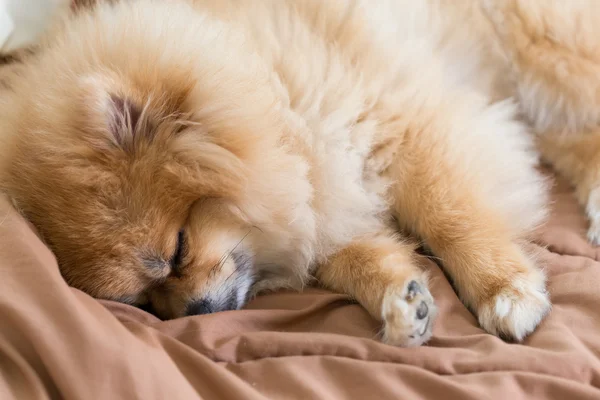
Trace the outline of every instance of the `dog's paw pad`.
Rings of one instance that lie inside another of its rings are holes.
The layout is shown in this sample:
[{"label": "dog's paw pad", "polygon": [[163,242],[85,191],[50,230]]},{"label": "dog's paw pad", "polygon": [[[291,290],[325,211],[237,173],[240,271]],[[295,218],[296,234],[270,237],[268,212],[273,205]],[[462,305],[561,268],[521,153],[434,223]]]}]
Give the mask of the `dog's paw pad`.
[{"label": "dog's paw pad", "polygon": [[432,326],[437,312],[432,297],[423,280],[411,279],[407,284],[400,287],[390,287],[386,292],[383,300],[382,317],[384,323],[382,335],[383,342],[394,345],[405,347],[414,347],[422,344],[429,340],[432,334]]}]

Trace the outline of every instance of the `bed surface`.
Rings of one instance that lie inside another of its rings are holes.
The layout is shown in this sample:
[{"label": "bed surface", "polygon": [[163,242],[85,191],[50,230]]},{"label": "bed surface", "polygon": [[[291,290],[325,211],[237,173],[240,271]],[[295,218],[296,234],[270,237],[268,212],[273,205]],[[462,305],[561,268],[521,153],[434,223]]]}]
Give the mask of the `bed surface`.
[{"label": "bed surface", "polygon": [[53,256],[28,225],[14,211],[3,197],[0,202],[0,399],[286,399],[385,399],[389,398],[474,399],[600,399],[600,252],[585,242],[586,222],[567,185],[555,184],[552,219],[542,232],[540,249],[549,274],[549,287],[554,305],[552,313],[523,345],[509,344],[480,330],[473,316],[463,307],[436,264],[425,261],[433,276],[432,291],[441,310],[429,345],[412,349],[393,348],[373,340],[380,326],[345,296],[313,288],[302,294],[285,292],[259,297],[242,310],[162,322],[137,308],[110,302],[100,302],[64,284]]}]

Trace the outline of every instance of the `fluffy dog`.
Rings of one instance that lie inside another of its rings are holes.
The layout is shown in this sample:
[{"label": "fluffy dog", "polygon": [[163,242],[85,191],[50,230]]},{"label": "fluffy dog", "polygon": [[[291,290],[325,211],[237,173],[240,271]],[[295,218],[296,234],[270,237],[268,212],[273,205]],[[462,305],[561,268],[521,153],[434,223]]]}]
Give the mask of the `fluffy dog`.
[{"label": "fluffy dog", "polygon": [[517,106],[506,98],[506,64],[489,23],[476,1],[455,1],[235,0],[160,1],[138,0],[114,5],[104,4],[70,18],[21,69],[0,103],[1,185],[54,251],[67,282],[99,298],[150,305],[159,317],[171,318],[240,308],[252,294],[282,288],[302,289],[314,275],[322,286],[351,295],[383,324],[382,339],[391,344],[416,347],[430,338],[436,310],[424,272],[419,267],[412,236],[423,242],[441,261],[463,302],[475,312],[483,329],[518,341],[534,330],[550,309],[543,271],[524,246],[546,215],[547,192],[526,125],[516,119]]}]

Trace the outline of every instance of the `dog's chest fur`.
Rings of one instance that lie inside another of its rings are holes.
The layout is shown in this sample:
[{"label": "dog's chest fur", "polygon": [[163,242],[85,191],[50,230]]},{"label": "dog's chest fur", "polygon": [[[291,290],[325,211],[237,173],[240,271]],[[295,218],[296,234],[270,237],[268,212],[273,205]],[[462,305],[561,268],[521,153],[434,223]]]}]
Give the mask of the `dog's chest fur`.
[{"label": "dog's chest fur", "polygon": [[[386,182],[378,173],[367,168],[366,162],[377,139],[378,121],[371,111],[374,100],[363,83],[365,79],[348,49],[332,41],[335,30],[345,29],[356,31],[357,18],[347,15],[353,11],[338,3],[340,10],[335,16],[345,14],[345,19],[327,21],[317,24],[302,13],[310,10],[297,11],[282,4],[282,10],[276,10],[272,20],[266,19],[261,27],[252,29],[250,34],[256,47],[272,74],[273,84],[280,96],[290,134],[284,138],[291,153],[300,157],[299,162],[305,165],[306,176],[296,178],[304,181],[310,188],[310,196],[300,199],[290,212],[285,230],[273,228],[273,240],[267,240],[269,250],[262,248],[256,252],[264,258],[257,261],[265,276],[270,278],[258,288],[285,286],[299,287],[306,282],[308,272],[317,264],[358,236],[379,231],[387,208],[384,199]],[[283,26],[281,21],[287,12],[290,24]],[[280,244],[276,250],[274,244]]]},{"label": "dog's chest fur", "polygon": [[[306,167],[306,177],[311,193],[309,197],[299,198],[288,218],[286,229],[273,229],[269,250],[261,249],[260,253],[267,256],[258,263],[265,266],[267,275],[274,270],[293,273],[272,286],[299,286],[304,282],[310,269],[355,238],[382,230],[390,218],[386,196],[387,189],[392,182],[386,178],[386,169],[402,150],[402,131],[411,116],[406,106],[412,106],[411,100],[427,102],[422,96],[437,85],[460,85],[479,86],[489,92],[493,78],[480,73],[475,81],[468,73],[478,68],[480,59],[459,54],[461,63],[446,63],[452,48],[447,29],[435,13],[445,8],[442,2],[432,8],[433,1],[421,6],[385,1],[377,6],[360,2],[334,1],[329,2],[307,1],[300,5],[287,1],[277,3],[267,2],[204,4],[221,17],[242,27],[249,46],[260,55],[271,74],[273,86],[279,95],[291,133],[284,139]],[[456,28],[454,35],[461,40],[462,50],[474,54],[476,45],[463,40],[462,32]]]}]

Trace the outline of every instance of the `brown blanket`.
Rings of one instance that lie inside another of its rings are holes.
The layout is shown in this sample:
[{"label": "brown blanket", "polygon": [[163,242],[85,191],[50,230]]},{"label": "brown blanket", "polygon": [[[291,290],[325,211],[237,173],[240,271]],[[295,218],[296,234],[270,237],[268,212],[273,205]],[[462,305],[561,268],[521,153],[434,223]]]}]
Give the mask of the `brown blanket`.
[{"label": "brown blanket", "polygon": [[526,398],[571,399],[600,399],[600,253],[584,241],[585,221],[567,186],[556,186],[554,216],[541,235],[549,249],[541,249],[547,265],[554,308],[548,320],[523,344],[508,344],[480,330],[475,319],[459,301],[438,267],[428,262],[434,276],[433,291],[441,310],[430,345],[412,349],[393,348],[372,340],[380,328],[363,309],[344,296],[313,289],[302,294],[280,293],[257,298],[245,310],[190,317],[163,322],[131,306],[97,301],[63,283],[53,256],[31,229],[0,197],[0,399],[294,399],[390,399],[522,399]]}]

